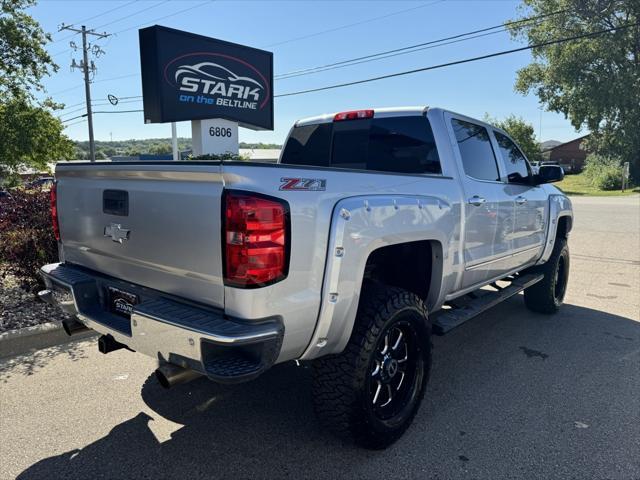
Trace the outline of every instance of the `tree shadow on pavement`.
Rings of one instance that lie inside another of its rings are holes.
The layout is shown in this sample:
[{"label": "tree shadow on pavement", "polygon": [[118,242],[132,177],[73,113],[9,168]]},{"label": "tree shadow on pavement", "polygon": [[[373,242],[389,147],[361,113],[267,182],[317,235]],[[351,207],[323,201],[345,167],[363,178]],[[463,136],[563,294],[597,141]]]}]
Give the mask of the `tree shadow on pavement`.
[{"label": "tree shadow on pavement", "polygon": [[65,354],[71,361],[75,361],[86,358],[85,347],[87,346],[86,341],[78,340],[64,344],[45,348],[7,358],[3,358],[0,364],[0,383],[7,383],[10,378],[16,375],[30,376],[46,366],[50,360],[57,357],[61,354]]},{"label": "tree shadow on pavement", "polygon": [[[374,478],[539,477],[603,477],[613,475],[629,478],[640,475],[640,466],[633,452],[640,438],[639,427],[630,421],[640,409],[638,390],[640,383],[640,323],[630,319],[568,304],[558,316],[546,317],[524,311],[520,300],[513,299],[446,336],[437,338],[433,374],[422,408],[405,437],[384,452],[365,451],[337,440],[322,430],[313,416],[310,369],[289,364],[278,366],[252,383],[224,387],[202,379],[164,391],[151,375],[142,387],[141,395],[154,414],[141,413],[113,428],[108,435],[80,449],[42,460],[25,470],[18,479],[55,478],[313,478],[323,477]],[[159,442],[149,425],[160,416],[182,425],[167,441]]]}]

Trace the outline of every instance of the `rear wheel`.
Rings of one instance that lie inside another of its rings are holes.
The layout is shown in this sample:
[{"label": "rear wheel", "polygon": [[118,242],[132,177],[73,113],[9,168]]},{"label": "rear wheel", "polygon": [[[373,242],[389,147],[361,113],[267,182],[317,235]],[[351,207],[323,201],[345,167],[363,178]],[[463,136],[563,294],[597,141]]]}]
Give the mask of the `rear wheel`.
[{"label": "rear wheel", "polygon": [[567,241],[565,238],[558,238],[553,253],[546,263],[536,268],[535,272],[544,274],[544,278],[539,282],[526,289],[524,293],[525,303],[530,310],[540,313],[550,314],[556,313],[563,303],[568,283],[569,275],[570,259]]},{"label": "rear wheel", "polygon": [[313,366],[314,380],[313,384],[315,410],[321,422],[332,431],[367,448],[379,449],[387,447],[397,440],[410,425],[420,405],[428,379],[431,361],[430,327],[425,306],[416,295],[401,289],[376,285],[367,289],[360,305],[352,336],[344,352],[339,355],[326,357],[316,360]]}]

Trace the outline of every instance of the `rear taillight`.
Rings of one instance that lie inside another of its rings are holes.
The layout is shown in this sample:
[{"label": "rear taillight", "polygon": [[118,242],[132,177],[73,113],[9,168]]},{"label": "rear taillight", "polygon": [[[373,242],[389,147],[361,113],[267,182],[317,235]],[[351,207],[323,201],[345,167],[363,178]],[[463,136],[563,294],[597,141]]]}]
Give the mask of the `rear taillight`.
[{"label": "rear taillight", "polygon": [[50,193],[50,204],[52,221],[52,225],[54,233],[55,238],[58,242],[60,240],[60,236],[58,216],[57,207],[57,184],[58,183],[54,182],[51,188]]},{"label": "rear taillight", "polygon": [[341,112],[334,115],[334,122],[340,121],[360,119],[364,119],[373,118],[374,114],[374,110],[369,109],[367,110],[361,110]]},{"label": "rear taillight", "polygon": [[286,277],[288,269],[289,233],[289,214],[286,202],[270,197],[245,192],[225,191],[224,198],[224,218],[223,235],[225,263],[224,279],[226,285],[241,287],[255,287],[264,286],[278,281]]}]

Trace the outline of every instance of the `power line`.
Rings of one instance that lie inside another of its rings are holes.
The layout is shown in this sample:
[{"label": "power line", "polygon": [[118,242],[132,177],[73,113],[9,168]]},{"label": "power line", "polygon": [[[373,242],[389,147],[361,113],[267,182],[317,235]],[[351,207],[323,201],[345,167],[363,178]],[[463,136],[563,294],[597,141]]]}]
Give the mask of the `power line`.
[{"label": "power line", "polygon": [[[414,69],[355,81],[315,88],[275,95],[274,98],[292,96],[345,87],[360,84],[396,77],[462,64],[510,54],[542,47],[591,37],[639,25],[640,23],[635,23],[579,35],[549,41],[536,44],[470,58]],[[141,112],[144,110],[129,110],[125,111],[104,111],[95,113],[120,113]],[[142,96],[131,96],[130,98],[142,98]],[[531,18],[517,22],[521,22],[526,20],[531,21]],[[561,12],[554,12],[556,14]]]},{"label": "power line", "polygon": [[472,36],[465,38],[450,41],[422,47],[382,56],[377,56],[363,60],[350,62],[328,67],[320,67],[306,71],[303,71],[299,73],[280,76],[279,74],[273,78],[276,80],[284,80],[323,72],[362,64],[408,54],[435,48],[479,38],[497,34],[503,32],[498,30]]},{"label": "power line", "polygon": [[142,95],[135,95],[137,96],[132,96],[118,97],[119,100],[131,99],[136,98],[142,98]]},{"label": "power line", "polygon": [[[536,21],[551,16],[566,12],[566,10],[561,10],[550,13],[534,16],[519,20],[471,31],[416,44],[340,61],[314,67],[284,73],[274,76],[276,80],[291,78],[360,64],[404,54],[466,41],[498,33],[513,25]],[[135,77],[139,76],[139,73],[133,73],[94,81],[93,83],[105,82],[119,79]],[[63,93],[73,90],[83,85],[74,86],[67,89],[53,93],[52,95]],[[503,29],[497,32],[491,32],[499,28]]]},{"label": "power line", "polygon": [[[119,9],[126,7],[136,2],[136,0],[131,0],[131,1],[123,5],[118,6],[103,12],[84,19],[73,22],[70,24],[73,25],[80,24],[108,14]],[[75,36],[75,32],[74,34],[67,36],[51,42],[53,44],[66,40]],[[99,28],[101,27],[96,27]]]},{"label": "power line", "polygon": [[[340,88],[403,76],[447,67],[496,57],[547,46],[559,44],[600,35],[614,31],[629,28],[640,25],[640,22],[635,23],[588,33],[577,35],[512,49],[492,53],[480,56],[414,69],[365,79],[298,91],[275,95],[274,98],[293,96]],[[138,110],[112,111],[100,111],[94,113],[120,113],[143,112],[144,110],[140,109]]]},{"label": "power line", "polygon": [[[132,98],[130,97],[124,97],[118,99],[117,105],[124,104],[137,103],[141,101],[141,95],[140,98],[132,99],[124,99],[127,98]],[[68,115],[79,112],[85,110],[85,106],[77,109],[62,113],[61,111],[59,118],[62,121],[66,121],[69,119],[64,119],[61,117]],[[93,101],[91,105],[95,107],[111,105],[111,101]]]},{"label": "power line", "polygon": [[76,90],[84,85],[85,84],[75,84],[74,86],[67,88],[66,89],[51,93],[50,95],[59,95],[59,94],[74,90]]},{"label": "power line", "polygon": [[164,0],[152,5],[131,13],[127,15],[99,26],[95,28],[102,28],[106,26],[111,25],[115,23],[118,23],[129,18],[145,12],[169,2],[171,0]]},{"label": "power line", "polygon": [[80,115],[67,119],[63,120],[61,120],[62,123],[66,123],[66,122],[74,120],[80,118],[87,117],[87,113]]},{"label": "power line", "polygon": [[[131,17],[150,10],[170,1],[171,0],[165,0],[153,5],[152,5],[131,13],[127,15],[101,25],[94,28],[98,29],[125,20],[129,19]],[[66,49],[52,54],[51,56],[55,57],[71,50],[70,49]],[[60,40],[67,39],[73,37],[70,36]],[[125,6],[135,2],[130,2],[123,6]],[[115,33],[121,33],[126,30],[119,31]],[[115,9],[107,11],[109,12],[115,10]],[[102,15],[97,16],[103,16]]]},{"label": "power line", "polygon": [[315,88],[275,95],[273,98],[293,96],[321,91],[340,88],[382,80],[447,67],[486,59],[547,46],[591,37],[614,31],[628,28],[640,25],[640,21],[639,23],[630,24],[589,33],[549,41],[541,43],[479,56],[425,67],[359,80]]},{"label": "power line", "polygon": [[[93,111],[92,114],[111,114],[132,113],[142,112],[145,110],[141,109],[136,109],[134,110],[119,110]],[[68,119],[62,120],[60,122],[64,123],[81,118],[87,117],[87,113],[80,115]]]},{"label": "power line", "polygon": [[70,124],[66,124],[65,123],[64,128],[67,128],[71,126],[80,124],[86,122],[86,119],[84,119]]},{"label": "power line", "polygon": [[63,111],[80,105],[84,105],[85,103],[84,101],[72,105],[66,106],[62,109],[60,110]]},{"label": "power line", "polygon": [[124,110],[104,111],[97,111],[93,113],[100,114],[112,114],[127,113],[142,112],[145,110],[141,109],[138,109],[134,110]]},{"label": "power line", "polygon": [[275,76],[276,79],[290,78],[346,66],[355,65],[381,59],[403,54],[456,43],[486,36],[506,31],[509,26],[536,21],[551,16],[566,12],[565,9],[550,13],[534,16],[519,20],[500,24],[429,41],[385,51],[335,62],[323,65],[284,73]]},{"label": "power line", "polygon": [[329,33],[348,28],[368,23],[393,16],[399,15],[411,11],[431,6],[446,0],[437,0],[430,3],[393,12],[383,15],[352,23],[317,32],[266,45],[266,48],[277,46],[302,40]]},{"label": "power line", "polygon": [[97,83],[115,80],[126,78],[134,77],[136,76],[140,76],[140,74],[138,73],[134,73],[132,74],[128,74],[119,76],[111,77],[94,81],[93,83]]},{"label": "power line", "polygon": [[211,3],[217,0],[206,0],[206,1],[173,13],[156,18],[128,28],[115,32],[115,35],[129,31],[140,27],[146,25],[171,17],[178,15],[185,12],[202,6],[208,3]]},{"label": "power line", "polygon": [[[75,109],[68,112],[62,113],[60,114],[61,116],[70,115],[77,112],[85,110],[85,107],[80,107],[82,108]],[[59,116],[58,118],[59,118],[62,120]]]}]

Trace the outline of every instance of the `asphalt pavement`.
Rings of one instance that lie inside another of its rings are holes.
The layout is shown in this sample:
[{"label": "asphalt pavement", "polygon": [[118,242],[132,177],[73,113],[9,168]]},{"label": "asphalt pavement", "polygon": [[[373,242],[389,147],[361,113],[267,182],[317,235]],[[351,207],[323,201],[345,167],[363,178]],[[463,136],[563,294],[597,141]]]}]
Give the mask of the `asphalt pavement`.
[{"label": "asphalt pavement", "polygon": [[402,439],[386,451],[370,452],[336,440],[320,428],[312,412],[309,369],[291,364],[278,366],[254,382],[225,388],[203,379],[165,391],[153,377],[154,360],[126,350],[100,355],[94,340],[73,343],[0,362],[0,479],[226,478],[440,478],[521,478],[640,479],[640,196],[619,198],[573,197],[576,222],[570,238],[571,260],[570,286],[562,312],[550,317],[527,312],[519,295],[435,341],[434,364],[425,400],[411,428]]}]

